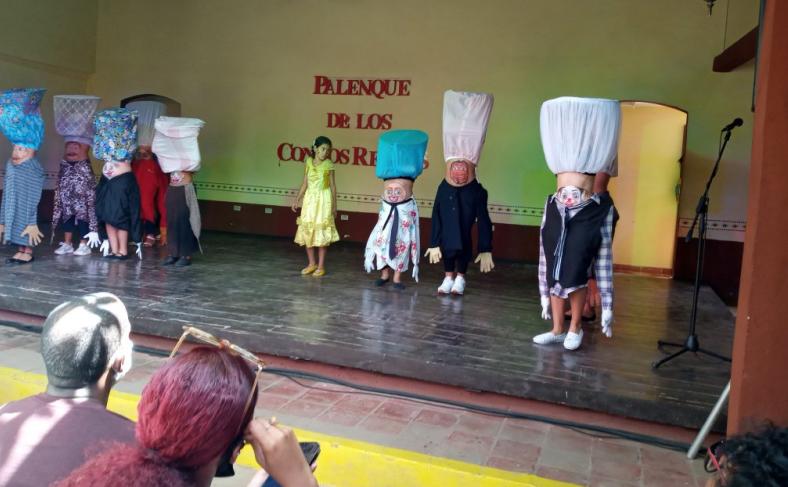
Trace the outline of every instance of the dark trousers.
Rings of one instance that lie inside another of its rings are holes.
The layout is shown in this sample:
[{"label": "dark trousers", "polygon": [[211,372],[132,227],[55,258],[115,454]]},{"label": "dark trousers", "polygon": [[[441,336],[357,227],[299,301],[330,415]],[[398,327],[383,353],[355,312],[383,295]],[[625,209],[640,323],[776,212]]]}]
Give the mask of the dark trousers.
[{"label": "dark trousers", "polygon": [[77,239],[80,240],[86,235],[90,232],[89,223],[81,220],[77,220],[76,216],[72,216],[71,218],[65,219],[61,222],[61,230],[65,232],[78,234]]},{"label": "dark trousers", "polygon": [[447,251],[443,256],[445,272],[456,272],[462,274],[466,274],[467,272],[468,266],[472,256],[467,252],[463,250],[457,250],[453,251]]},{"label": "dark trousers", "polygon": [[186,202],[185,189],[183,186],[170,186],[166,194],[167,228],[167,240],[168,250],[171,256],[176,257],[189,257],[199,250],[199,245],[191,227],[189,216],[189,209]]}]

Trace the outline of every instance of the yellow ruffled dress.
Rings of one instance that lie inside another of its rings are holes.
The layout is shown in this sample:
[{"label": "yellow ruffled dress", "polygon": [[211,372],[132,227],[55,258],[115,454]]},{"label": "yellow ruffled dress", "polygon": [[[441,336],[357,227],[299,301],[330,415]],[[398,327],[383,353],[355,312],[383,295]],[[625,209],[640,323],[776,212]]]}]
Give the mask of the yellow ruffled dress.
[{"label": "yellow ruffled dress", "polygon": [[334,163],[327,159],[318,165],[314,164],[312,158],[308,158],[305,163],[305,169],[307,177],[307,188],[303,198],[301,213],[297,221],[298,227],[294,241],[301,246],[314,247],[320,247],[327,246],[334,242],[339,241],[339,235],[335,226],[332,208],[332,197],[330,185],[330,172],[334,170]]}]

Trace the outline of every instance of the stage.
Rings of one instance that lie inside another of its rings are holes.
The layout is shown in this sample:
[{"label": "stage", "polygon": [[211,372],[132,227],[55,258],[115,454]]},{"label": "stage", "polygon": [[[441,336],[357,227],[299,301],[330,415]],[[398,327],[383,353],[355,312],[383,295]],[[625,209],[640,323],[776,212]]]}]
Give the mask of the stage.
[{"label": "stage", "polygon": [[[170,337],[180,336],[182,325],[190,324],[218,334],[257,352],[319,362],[568,405],[628,417],[693,428],[700,426],[729,379],[730,364],[688,353],[654,372],[650,363],[663,356],[656,349],[657,339],[684,341],[693,291],[690,284],[652,277],[617,274],[614,335],[612,339],[601,338],[598,322],[586,326],[582,348],[572,353],[559,346],[537,346],[530,339],[551,327],[541,319],[535,265],[497,262],[494,272],[481,276],[476,265],[469,273],[465,297],[438,297],[435,291],[442,278],[442,266],[423,263],[418,285],[408,277],[404,291],[374,287],[376,275],[363,272],[363,246],[344,242],[329,248],[325,278],[299,275],[306,261],[303,250],[288,239],[212,232],[203,235],[204,255],[195,257],[193,266],[182,268],[160,266],[163,249],[145,249],[145,260],[112,261],[98,257],[54,256],[52,246],[38,248],[35,263],[25,266],[0,265],[0,309],[43,316],[69,297],[97,291],[115,292],[128,305],[134,332]],[[730,357],[734,317],[709,287],[700,292],[698,333],[703,347]],[[12,255],[12,247],[5,247],[2,258]]]}]

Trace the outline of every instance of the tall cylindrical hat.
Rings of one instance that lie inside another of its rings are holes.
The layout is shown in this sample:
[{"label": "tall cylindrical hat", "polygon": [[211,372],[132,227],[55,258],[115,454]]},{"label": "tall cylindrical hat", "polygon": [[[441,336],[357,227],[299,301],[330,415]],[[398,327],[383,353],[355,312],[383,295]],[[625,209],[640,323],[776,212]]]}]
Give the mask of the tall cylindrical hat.
[{"label": "tall cylindrical hat", "polygon": [[617,154],[621,115],[619,102],[615,100],[571,97],[562,97],[546,101],[542,104],[540,116],[540,130],[543,149],[548,166],[554,174],[571,172],[593,174],[610,169]]},{"label": "tall cylindrical hat", "polygon": [[65,138],[65,142],[77,142],[88,145],[92,145],[94,136],[93,125],[93,118],[101,99],[95,96],[85,95],[57,95],[53,97],[55,126],[57,133]]},{"label": "tall cylindrical hat", "polygon": [[138,118],[138,145],[143,146],[151,146],[153,141],[155,130],[154,124],[157,118],[166,114],[166,105],[162,102],[150,100],[136,101],[126,104],[126,109],[136,111]]},{"label": "tall cylindrical hat", "polygon": [[163,172],[168,173],[179,171],[197,172],[200,168],[201,158],[198,142],[198,136],[205,122],[199,119],[182,117],[167,117],[161,116],[155,122],[155,132],[152,145],[152,151],[157,155],[159,163]]},{"label": "tall cylindrical hat", "polygon": [[137,146],[137,113],[123,108],[111,108],[97,112],[94,118],[94,137],[93,152],[95,157],[106,162],[131,162]]},{"label": "tall cylindrical hat", "polygon": [[444,161],[449,162],[456,160],[466,160],[477,166],[479,161],[482,148],[485,140],[487,128],[494,101],[493,95],[486,93],[462,92],[447,90],[444,95],[443,129]]},{"label": "tall cylindrical hat", "polygon": [[392,130],[383,133],[379,136],[376,166],[376,176],[382,180],[400,178],[415,180],[423,172],[424,160],[429,138],[425,132],[418,130]]},{"label": "tall cylindrical hat", "polygon": [[40,104],[46,90],[41,88],[24,88],[20,89],[11,89],[0,93],[0,130],[9,140],[12,144],[31,149],[38,150],[44,138],[44,124],[40,110]]}]

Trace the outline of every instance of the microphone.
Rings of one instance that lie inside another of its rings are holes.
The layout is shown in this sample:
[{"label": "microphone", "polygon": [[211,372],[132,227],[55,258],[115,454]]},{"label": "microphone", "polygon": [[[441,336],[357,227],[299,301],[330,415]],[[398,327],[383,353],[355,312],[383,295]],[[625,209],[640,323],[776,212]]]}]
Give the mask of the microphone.
[{"label": "microphone", "polygon": [[743,121],[742,119],[737,117],[731,123],[727,125],[721,130],[722,132],[729,131],[733,130],[734,128],[739,127],[743,125]]}]

